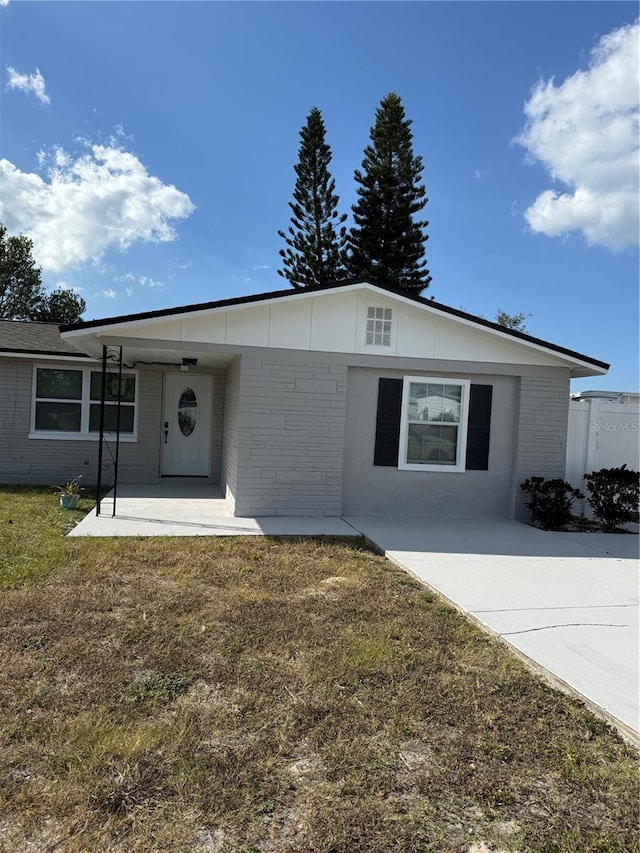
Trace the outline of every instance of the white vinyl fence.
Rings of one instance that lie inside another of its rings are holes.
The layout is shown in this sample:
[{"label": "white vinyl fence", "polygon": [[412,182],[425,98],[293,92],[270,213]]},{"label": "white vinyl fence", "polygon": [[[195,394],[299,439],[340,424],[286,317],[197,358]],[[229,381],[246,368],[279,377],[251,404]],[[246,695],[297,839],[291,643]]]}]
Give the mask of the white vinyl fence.
[{"label": "white vinyl fence", "polygon": [[640,462],[639,443],[640,438],[639,423],[640,407],[636,404],[620,404],[596,398],[587,400],[571,401],[569,410],[567,452],[566,463],[566,478],[573,486],[585,491],[586,483],[583,478],[584,474],[604,468],[618,467],[625,463],[629,469],[638,470]]}]

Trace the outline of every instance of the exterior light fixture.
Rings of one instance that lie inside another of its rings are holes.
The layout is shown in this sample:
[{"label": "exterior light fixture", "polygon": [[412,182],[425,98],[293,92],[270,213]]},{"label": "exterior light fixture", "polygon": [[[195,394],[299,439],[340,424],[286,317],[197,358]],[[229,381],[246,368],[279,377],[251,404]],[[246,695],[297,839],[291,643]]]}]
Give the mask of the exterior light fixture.
[{"label": "exterior light fixture", "polygon": [[198,358],[184,357],[182,359],[182,364],[179,369],[184,372],[188,372],[190,367],[195,367],[198,362]]}]

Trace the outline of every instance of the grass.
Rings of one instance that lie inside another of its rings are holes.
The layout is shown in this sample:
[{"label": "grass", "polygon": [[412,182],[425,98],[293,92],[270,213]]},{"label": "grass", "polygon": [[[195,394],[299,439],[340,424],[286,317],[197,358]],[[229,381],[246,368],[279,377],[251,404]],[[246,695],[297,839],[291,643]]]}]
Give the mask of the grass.
[{"label": "grass", "polygon": [[575,702],[546,687],[498,644],[382,558],[349,541],[280,541],[263,538],[66,540],[62,536],[82,513],[59,510],[48,490],[0,490],[0,756],[0,850],[65,853],[183,851],[195,853],[446,853],[493,850],[539,853],[633,853],[638,850],[637,757],[612,730]]},{"label": "grass", "polygon": [[25,583],[44,580],[66,561],[67,549],[63,537],[81,520],[94,505],[93,497],[81,497],[77,510],[61,510],[54,487],[47,489],[0,485],[0,589],[19,586]]}]

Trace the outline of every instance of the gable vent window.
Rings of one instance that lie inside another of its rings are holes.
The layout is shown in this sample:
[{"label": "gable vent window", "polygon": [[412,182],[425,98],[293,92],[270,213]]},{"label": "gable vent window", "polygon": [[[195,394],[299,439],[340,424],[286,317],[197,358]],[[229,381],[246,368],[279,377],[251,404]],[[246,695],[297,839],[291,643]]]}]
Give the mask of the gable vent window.
[{"label": "gable vent window", "polygon": [[392,318],[392,308],[369,307],[367,311],[367,319],[365,343],[368,346],[378,346],[391,347]]}]

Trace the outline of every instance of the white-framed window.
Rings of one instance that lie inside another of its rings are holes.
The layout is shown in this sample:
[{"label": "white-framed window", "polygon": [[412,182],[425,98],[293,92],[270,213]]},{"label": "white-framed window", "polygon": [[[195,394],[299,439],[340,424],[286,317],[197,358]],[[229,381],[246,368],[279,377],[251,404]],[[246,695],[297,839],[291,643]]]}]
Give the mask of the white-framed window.
[{"label": "white-framed window", "polygon": [[368,306],[367,311],[365,341],[365,346],[370,346],[391,347],[392,333],[392,308]]},{"label": "white-framed window", "polygon": [[[30,438],[83,439],[96,440],[99,436],[102,371],[95,367],[54,366],[50,365],[34,365]],[[136,371],[123,371],[120,416],[120,439],[134,442],[137,438],[137,390],[138,380]],[[105,433],[115,434],[117,418],[118,374],[108,374],[106,378],[105,399]]]},{"label": "white-framed window", "polygon": [[409,470],[460,472],[465,471],[465,456],[470,388],[470,380],[465,380],[418,376],[405,376],[403,381],[398,468]]}]

